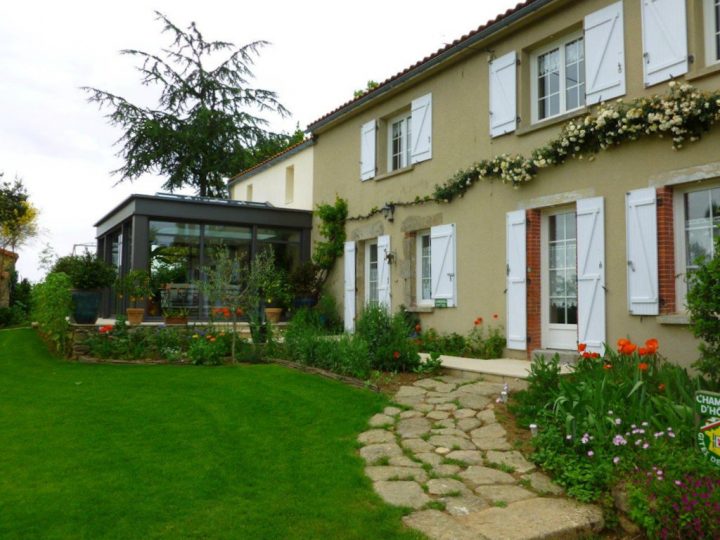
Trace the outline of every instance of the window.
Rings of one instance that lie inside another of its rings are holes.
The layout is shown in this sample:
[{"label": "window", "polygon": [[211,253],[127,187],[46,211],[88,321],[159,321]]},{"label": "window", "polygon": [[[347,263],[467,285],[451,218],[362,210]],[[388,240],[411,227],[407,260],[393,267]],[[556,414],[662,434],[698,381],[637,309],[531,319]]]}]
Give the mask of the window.
[{"label": "window", "polygon": [[253,186],[252,184],[248,184],[246,188],[246,200],[250,202],[253,200]]},{"label": "window", "polygon": [[432,267],[431,248],[431,238],[430,231],[417,234],[416,241],[417,248],[416,263],[416,274],[417,278],[416,287],[416,305],[433,305],[432,292],[432,280],[431,271]]},{"label": "window", "polygon": [[720,0],[704,0],[704,18],[705,22],[704,26],[706,54],[706,64],[709,65],[720,62]]},{"label": "window", "polygon": [[531,56],[533,109],[533,121],[538,121],[553,117],[585,106],[585,63],[584,38],[578,35],[574,35],[569,38],[540,49]]},{"label": "window", "polygon": [[366,244],[366,251],[365,255],[366,261],[365,265],[366,277],[366,302],[368,305],[373,304],[377,304],[379,301],[378,282],[378,246],[377,242],[371,242]]},{"label": "window", "polygon": [[714,257],[716,248],[715,242],[720,236],[720,186],[716,183],[711,187],[693,188],[676,191],[675,202],[675,214],[676,261],[677,275],[683,278],[676,282],[677,286],[678,306],[684,306],[687,289],[687,275],[697,268],[697,261],[699,257]]},{"label": "window", "polygon": [[289,204],[293,202],[294,198],[294,166],[290,165],[292,166],[287,167],[285,173],[285,204]]},{"label": "window", "polygon": [[577,244],[576,225],[576,213],[572,211],[548,216],[548,265],[549,287],[549,307],[548,320],[550,324],[573,325],[577,324],[577,260],[576,248]]},{"label": "window", "polygon": [[411,114],[405,114],[401,116],[394,118],[388,122],[388,171],[392,171],[404,168],[410,165],[411,161]]}]

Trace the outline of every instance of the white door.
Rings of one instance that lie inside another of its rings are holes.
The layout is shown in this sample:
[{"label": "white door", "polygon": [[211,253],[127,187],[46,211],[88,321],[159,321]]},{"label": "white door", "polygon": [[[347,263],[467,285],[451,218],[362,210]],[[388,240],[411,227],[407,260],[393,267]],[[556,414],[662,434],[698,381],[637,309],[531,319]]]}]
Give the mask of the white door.
[{"label": "white door", "polygon": [[543,347],[552,349],[575,350],[577,346],[578,318],[577,269],[577,228],[576,213],[574,207],[548,211],[543,217],[541,240],[542,244],[541,256],[542,260],[542,321]]}]

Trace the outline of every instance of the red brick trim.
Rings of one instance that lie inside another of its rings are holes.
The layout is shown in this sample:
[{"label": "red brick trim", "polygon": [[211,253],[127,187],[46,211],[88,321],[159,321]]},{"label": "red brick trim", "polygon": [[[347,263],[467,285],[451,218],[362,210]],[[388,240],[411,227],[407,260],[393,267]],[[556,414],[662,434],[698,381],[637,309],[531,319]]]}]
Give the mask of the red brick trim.
[{"label": "red brick trim", "polygon": [[533,350],[541,348],[541,219],[542,215],[540,209],[528,209],[526,213],[526,254],[527,276],[526,298],[527,312],[527,354],[530,359]]},{"label": "red brick trim", "polygon": [[675,270],[675,250],[673,204],[673,188],[668,186],[657,188],[657,218],[658,262],[659,306],[660,314],[674,313],[676,309]]}]

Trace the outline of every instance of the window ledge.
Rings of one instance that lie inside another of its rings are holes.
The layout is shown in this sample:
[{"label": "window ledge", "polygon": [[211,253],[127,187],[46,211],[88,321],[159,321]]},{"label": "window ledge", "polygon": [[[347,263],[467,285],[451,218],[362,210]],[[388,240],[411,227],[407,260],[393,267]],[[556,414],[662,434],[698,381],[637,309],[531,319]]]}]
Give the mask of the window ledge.
[{"label": "window ledge", "polygon": [[406,308],[405,311],[412,313],[431,313],[435,310],[433,306],[420,306],[414,305],[416,306],[411,306]]},{"label": "window ledge", "polygon": [[585,115],[589,112],[588,106],[586,106],[579,109],[531,124],[525,127],[519,127],[516,131],[516,135],[520,136],[540,130],[550,126],[562,123],[570,119]]},{"label": "window ledge", "polygon": [[689,82],[697,80],[705,77],[710,75],[717,74],[720,70],[720,61],[715,63],[694,69],[686,75],[685,79]]},{"label": "window ledge", "polygon": [[375,181],[381,181],[398,176],[405,174],[414,170],[415,166],[414,164],[407,167],[401,168],[403,169],[398,169],[379,175],[374,178]]},{"label": "window ledge", "polygon": [[673,313],[671,314],[661,315],[657,317],[657,321],[661,324],[668,325],[689,325],[689,316],[684,313]]}]

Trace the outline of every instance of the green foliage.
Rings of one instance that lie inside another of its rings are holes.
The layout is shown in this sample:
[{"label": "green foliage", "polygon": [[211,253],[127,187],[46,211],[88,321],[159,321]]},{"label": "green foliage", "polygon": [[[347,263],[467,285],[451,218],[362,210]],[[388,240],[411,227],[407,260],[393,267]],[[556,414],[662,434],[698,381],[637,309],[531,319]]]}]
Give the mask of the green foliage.
[{"label": "green foliage", "polygon": [[348,212],[348,206],[346,200],[336,197],[335,204],[318,204],[316,211],[316,215],[320,220],[319,233],[325,240],[316,242],[313,257],[315,264],[327,273],[331,270],[335,262],[343,253],[344,247],[344,243],[346,239],[345,224]]},{"label": "green foliage", "polygon": [[[38,232],[37,220],[38,211],[30,202],[26,189],[21,179],[17,179],[13,182],[0,182],[0,248],[9,248],[11,252],[31,238],[37,236]],[[0,179],[4,174],[0,172]],[[0,266],[0,271],[5,270]]]},{"label": "green foliage", "polygon": [[357,335],[366,341],[371,355],[372,368],[384,371],[411,371],[419,365],[420,361],[416,344],[408,338],[411,331],[402,312],[391,316],[383,306],[368,306],[361,314],[357,321],[356,330]]},{"label": "green foliage", "polygon": [[196,333],[192,337],[187,353],[191,362],[196,365],[220,365],[226,353],[226,347],[222,340],[218,340],[218,338],[212,334],[202,335]]},{"label": "green foliage", "polygon": [[433,374],[439,371],[442,367],[442,360],[440,359],[441,353],[431,352],[429,358],[424,361],[412,370],[416,373],[423,374]]},{"label": "green foliage", "polygon": [[13,270],[11,274],[10,303],[10,307],[16,307],[27,315],[30,311],[32,299],[32,286],[28,279],[23,279],[18,282],[17,277],[17,272]]},{"label": "green foliage", "polygon": [[[261,160],[298,137],[297,133],[290,136],[265,131],[267,120],[252,113],[257,111],[272,112],[285,116],[288,112],[278,101],[275,92],[250,87],[254,58],[267,43],[263,41],[256,41],[240,47],[226,41],[207,41],[192,22],[185,32],[157,11],[156,16],[172,39],[171,44],[156,54],[132,49],[121,52],[140,59],[141,84],[159,89],[160,96],[157,108],[139,106],[109,92],[89,87],[84,88],[90,95],[89,100],[109,110],[108,118],[110,123],[123,129],[120,154],[125,164],[116,172],[121,174],[120,181],[133,180],[147,173],[158,173],[168,178],[162,188],[172,191],[188,186],[195,188],[201,196],[227,197],[225,179]],[[218,63],[215,56],[220,53],[226,54],[225,59]]]},{"label": "green foliage", "polygon": [[343,322],[334,296],[330,292],[325,292],[320,295],[318,302],[314,309],[318,315],[319,320],[326,331],[332,334],[343,332]]},{"label": "green foliage", "polygon": [[101,289],[112,285],[116,278],[116,269],[111,265],[103,261],[94,255],[86,251],[83,255],[72,255],[61,257],[56,261],[51,270],[51,273],[64,273],[70,278],[72,287],[76,289],[87,290]]},{"label": "green foliage", "polygon": [[115,284],[116,292],[121,295],[129,299],[133,306],[137,308],[137,303],[153,295],[153,289],[150,282],[150,275],[146,270],[140,269],[133,269],[123,276],[118,278]]},{"label": "green foliage", "polygon": [[44,281],[34,286],[32,293],[33,317],[38,323],[40,330],[47,338],[58,353],[63,354],[67,352],[68,342],[68,318],[72,310],[72,285],[70,277],[62,272],[49,274]]},{"label": "green foliage", "polygon": [[354,99],[358,99],[358,98],[375,89],[379,87],[379,83],[373,80],[368,80],[366,87],[363,89],[355,90],[353,94]]},{"label": "green foliage", "polygon": [[698,261],[699,267],[690,274],[689,284],[687,296],[687,304],[691,317],[691,328],[695,336],[701,339],[700,350],[701,356],[694,366],[711,380],[714,388],[720,388],[720,240],[716,242],[715,256],[710,259],[702,259]]},{"label": "green foliage", "polygon": [[465,336],[455,332],[447,334],[441,334],[432,328],[420,333],[417,339],[420,350],[424,352],[435,352],[446,355],[485,359],[491,359],[502,358],[506,342],[501,327],[497,326],[484,325],[481,318],[477,318],[471,331]]}]

